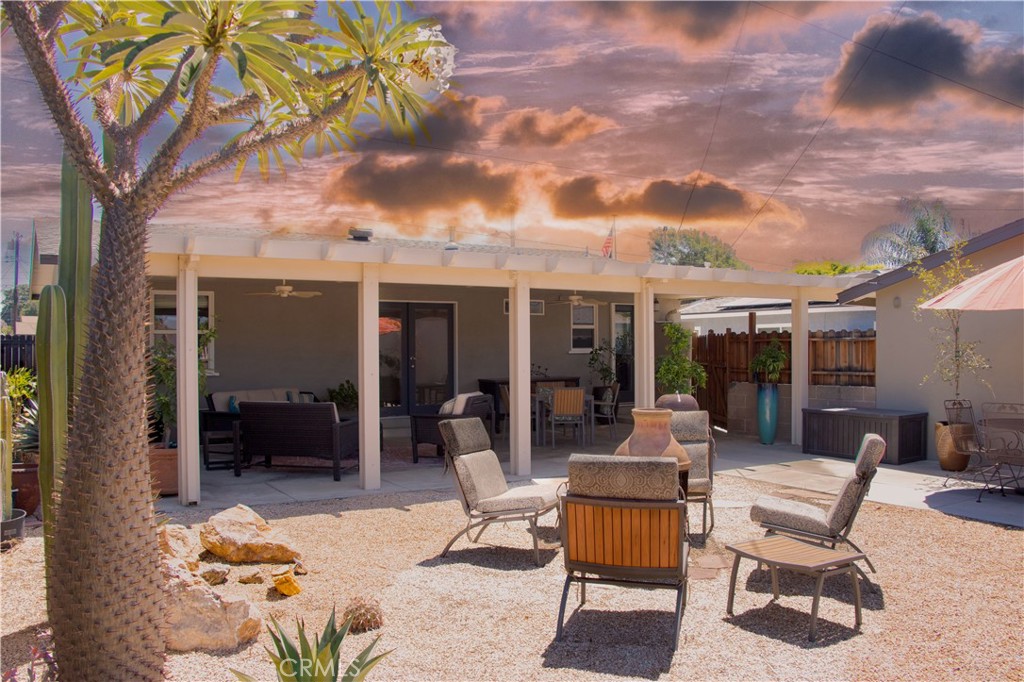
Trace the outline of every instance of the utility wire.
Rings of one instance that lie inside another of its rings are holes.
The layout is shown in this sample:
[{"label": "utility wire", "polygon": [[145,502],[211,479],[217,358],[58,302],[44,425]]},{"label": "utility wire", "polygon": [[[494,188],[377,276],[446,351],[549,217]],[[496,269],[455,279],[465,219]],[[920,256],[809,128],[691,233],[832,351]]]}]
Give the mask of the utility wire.
[{"label": "utility wire", "polygon": [[875,52],[875,48],[882,41],[889,30],[894,24],[906,3],[904,0],[876,42],[876,46],[871,48],[865,58],[844,88],[826,116],[775,187],[731,244],[734,249],[737,242],[741,239],[775,196],[804,156],[838,107],[842,100],[855,82]]},{"label": "utility wire", "polygon": [[681,229],[688,213],[688,209],[699,180],[702,176],[713,141],[723,106],[725,96],[736,56],[743,34],[751,3],[746,2],[744,13],[730,58],[721,91],[710,134],[695,180],[690,186],[690,190],[687,196],[682,215],[677,229]]}]

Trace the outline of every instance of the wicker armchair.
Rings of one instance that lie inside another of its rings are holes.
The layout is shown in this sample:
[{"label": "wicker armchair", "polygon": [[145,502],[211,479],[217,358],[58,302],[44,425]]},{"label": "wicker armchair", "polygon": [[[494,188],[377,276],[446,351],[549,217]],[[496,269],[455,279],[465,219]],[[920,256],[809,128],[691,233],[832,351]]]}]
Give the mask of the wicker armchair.
[{"label": "wicker armchair", "polygon": [[413,462],[418,463],[419,456],[418,445],[423,443],[435,445],[437,457],[445,458],[445,443],[439,428],[440,421],[454,419],[480,418],[486,426],[489,434],[493,436],[495,415],[493,396],[477,393],[474,394],[462,394],[442,405],[438,414],[430,415],[412,415],[410,419]]}]

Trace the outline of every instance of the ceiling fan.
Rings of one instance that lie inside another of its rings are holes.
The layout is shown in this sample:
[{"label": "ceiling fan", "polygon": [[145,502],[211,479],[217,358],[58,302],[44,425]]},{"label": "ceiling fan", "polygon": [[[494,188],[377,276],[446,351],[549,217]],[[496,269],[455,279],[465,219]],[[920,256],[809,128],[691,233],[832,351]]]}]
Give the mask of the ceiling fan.
[{"label": "ceiling fan", "polygon": [[250,292],[246,295],[255,296],[276,296],[282,298],[296,297],[299,298],[310,298],[322,295],[320,291],[295,291],[291,285],[287,285],[286,280],[282,280],[282,284],[275,286],[273,292]]},{"label": "ceiling fan", "polygon": [[574,291],[573,294],[567,296],[563,301],[561,296],[550,304],[553,305],[572,305],[574,308],[584,304],[593,305],[606,305],[608,302],[585,298]]}]

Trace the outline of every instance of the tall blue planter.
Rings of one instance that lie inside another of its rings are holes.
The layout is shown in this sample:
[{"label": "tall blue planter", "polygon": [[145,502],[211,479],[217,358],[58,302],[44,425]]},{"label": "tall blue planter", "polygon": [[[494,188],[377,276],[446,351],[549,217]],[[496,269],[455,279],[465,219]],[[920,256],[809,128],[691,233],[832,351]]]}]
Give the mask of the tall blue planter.
[{"label": "tall blue planter", "polygon": [[764,384],[758,383],[757,388],[757,415],[760,443],[770,445],[774,443],[777,429],[778,417],[778,384]]}]

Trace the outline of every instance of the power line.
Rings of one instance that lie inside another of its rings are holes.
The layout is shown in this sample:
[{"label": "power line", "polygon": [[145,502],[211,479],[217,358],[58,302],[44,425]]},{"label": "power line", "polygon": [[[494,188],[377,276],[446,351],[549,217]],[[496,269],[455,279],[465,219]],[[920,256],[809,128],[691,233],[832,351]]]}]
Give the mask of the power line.
[{"label": "power line", "polygon": [[[826,116],[775,187],[758,209],[747,224],[731,244],[734,249],[736,244],[744,235],[774,197],[814,142],[828,121],[863,70],[868,62],[874,54],[873,47],[850,79]],[[907,2],[904,0],[876,42],[876,45],[880,43],[895,22]]]}]

